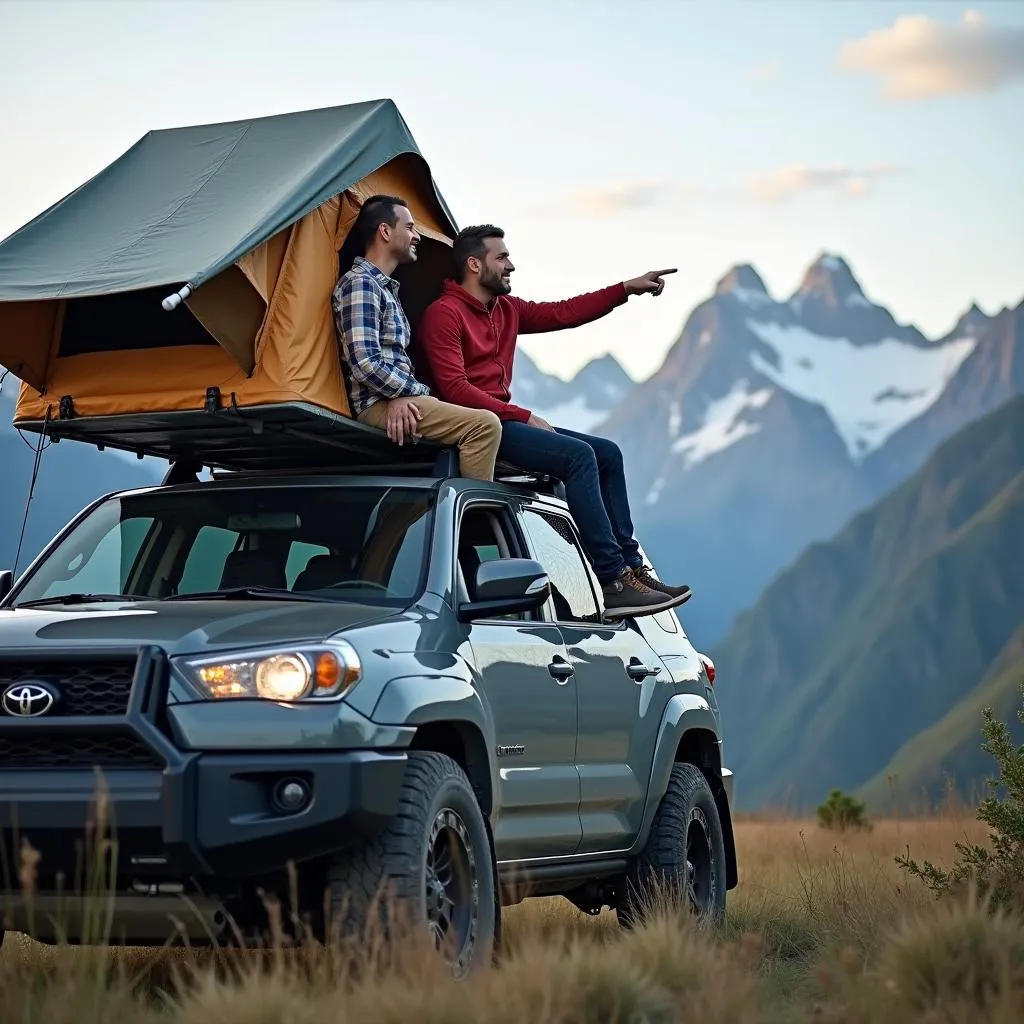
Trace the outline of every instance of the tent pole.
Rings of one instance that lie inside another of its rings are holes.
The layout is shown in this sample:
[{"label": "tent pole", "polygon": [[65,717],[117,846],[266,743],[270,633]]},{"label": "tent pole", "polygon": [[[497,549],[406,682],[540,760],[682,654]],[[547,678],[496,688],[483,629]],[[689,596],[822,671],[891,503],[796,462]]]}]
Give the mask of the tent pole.
[{"label": "tent pole", "polygon": [[166,311],[170,311],[174,309],[191,294],[192,290],[190,285],[186,283],[179,291],[165,297],[162,301],[162,306]]}]

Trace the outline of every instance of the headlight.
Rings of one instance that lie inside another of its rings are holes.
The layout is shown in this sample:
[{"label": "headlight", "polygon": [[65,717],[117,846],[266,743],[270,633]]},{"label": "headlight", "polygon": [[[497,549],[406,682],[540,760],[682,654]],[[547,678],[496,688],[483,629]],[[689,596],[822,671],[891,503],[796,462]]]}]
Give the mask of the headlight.
[{"label": "headlight", "polygon": [[342,697],[361,677],[361,665],[356,651],[346,641],[337,641],[326,645],[277,649],[198,658],[175,658],[175,663],[181,672],[206,695],[213,699],[258,698],[280,702],[311,701]]}]

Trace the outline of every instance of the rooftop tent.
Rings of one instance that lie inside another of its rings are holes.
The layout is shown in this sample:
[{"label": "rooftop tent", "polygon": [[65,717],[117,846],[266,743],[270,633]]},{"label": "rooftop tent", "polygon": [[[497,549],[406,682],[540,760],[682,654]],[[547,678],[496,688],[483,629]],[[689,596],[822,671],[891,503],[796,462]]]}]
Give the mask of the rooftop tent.
[{"label": "rooftop tent", "polygon": [[22,380],[13,422],[21,428],[168,457],[197,456],[205,465],[231,465],[241,419],[248,423],[240,433],[252,437],[255,411],[261,424],[294,425],[308,439],[348,426],[350,434],[371,434],[350,419],[329,300],[338,276],[338,253],[365,197],[379,191],[404,196],[424,237],[417,262],[399,270],[402,301],[413,324],[441,286],[456,225],[402,117],[389,99],[225,123],[152,131],[102,171],[0,243],[0,363]]}]

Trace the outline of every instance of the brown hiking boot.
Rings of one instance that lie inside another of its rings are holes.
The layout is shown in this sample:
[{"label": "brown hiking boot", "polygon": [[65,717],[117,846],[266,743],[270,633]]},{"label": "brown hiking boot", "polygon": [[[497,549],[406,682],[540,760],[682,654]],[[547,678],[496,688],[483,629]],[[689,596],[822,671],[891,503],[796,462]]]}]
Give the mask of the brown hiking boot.
[{"label": "brown hiking boot", "polygon": [[634,617],[659,613],[681,603],[686,597],[671,596],[646,586],[634,573],[631,569],[627,568],[615,579],[602,586],[605,607],[604,616],[608,621],[630,616]]},{"label": "brown hiking boot", "polygon": [[650,589],[675,597],[682,598],[681,604],[692,596],[692,590],[688,585],[676,586],[671,586],[657,579],[654,575],[650,566],[643,565],[639,568],[633,570],[634,576]]}]

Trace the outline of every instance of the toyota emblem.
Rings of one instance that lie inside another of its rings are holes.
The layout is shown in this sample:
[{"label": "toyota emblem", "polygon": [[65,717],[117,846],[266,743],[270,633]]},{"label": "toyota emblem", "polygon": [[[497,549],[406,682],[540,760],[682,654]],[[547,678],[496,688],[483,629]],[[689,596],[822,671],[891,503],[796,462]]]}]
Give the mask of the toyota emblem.
[{"label": "toyota emblem", "polygon": [[59,696],[56,690],[45,683],[24,682],[10,685],[3,691],[0,704],[6,714],[19,717],[36,717],[47,714],[53,707]]}]

